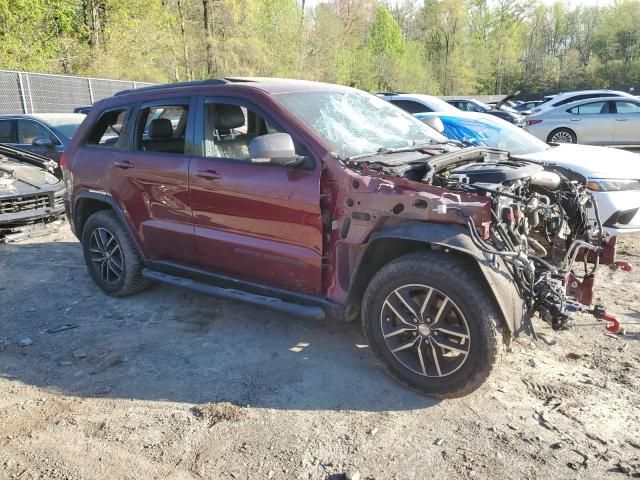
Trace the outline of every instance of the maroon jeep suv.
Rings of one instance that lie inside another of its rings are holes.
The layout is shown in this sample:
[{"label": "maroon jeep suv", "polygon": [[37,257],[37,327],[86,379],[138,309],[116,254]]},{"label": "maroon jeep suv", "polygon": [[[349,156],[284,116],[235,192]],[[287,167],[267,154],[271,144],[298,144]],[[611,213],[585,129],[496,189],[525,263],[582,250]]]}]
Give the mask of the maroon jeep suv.
[{"label": "maroon jeep suv", "polygon": [[312,82],[274,79],[229,78],[155,86],[122,92],[95,104],[60,161],[67,187],[66,208],[73,231],[80,240],[89,272],[102,290],[113,296],[130,295],[159,282],[285,312],[298,317],[360,319],[371,349],[396,379],[412,388],[435,397],[460,397],[483,384],[510,338],[522,330],[532,333],[534,315],[562,329],[573,312],[586,310],[591,302],[594,269],[603,253],[613,247],[602,234],[589,192],[566,172],[544,170],[542,166],[511,158],[507,152],[485,148],[463,148],[398,108],[370,94],[352,88]]}]

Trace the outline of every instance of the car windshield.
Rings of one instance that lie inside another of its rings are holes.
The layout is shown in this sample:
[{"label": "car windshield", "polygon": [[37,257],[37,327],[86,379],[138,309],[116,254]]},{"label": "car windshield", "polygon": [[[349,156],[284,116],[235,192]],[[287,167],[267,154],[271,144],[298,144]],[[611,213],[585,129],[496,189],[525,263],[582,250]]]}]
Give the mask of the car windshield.
[{"label": "car windshield", "polygon": [[277,99],[285,105],[292,113],[306,124],[331,146],[334,151],[343,158],[374,153],[383,148],[393,149],[428,143],[432,141],[446,141],[446,138],[408,113],[373,95],[356,90],[327,91],[284,93],[276,95]]},{"label": "car windshield", "polygon": [[78,116],[75,116],[71,118],[66,117],[54,119],[47,119],[46,121],[51,127],[55,128],[61,132],[64,136],[70,139],[75,133],[83,121],[83,117],[78,119]]},{"label": "car windshield", "polygon": [[444,132],[448,138],[474,145],[479,145],[506,150],[515,155],[539,152],[550,148],[547,144],[516,126],[497,118],[473,118],[440,116],[445,128]]}]

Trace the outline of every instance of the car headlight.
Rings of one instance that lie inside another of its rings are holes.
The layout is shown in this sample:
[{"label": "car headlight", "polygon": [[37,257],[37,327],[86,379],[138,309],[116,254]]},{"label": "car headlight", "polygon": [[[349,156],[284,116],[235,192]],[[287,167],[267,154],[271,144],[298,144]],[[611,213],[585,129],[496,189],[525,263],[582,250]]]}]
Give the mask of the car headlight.
[{"label": "car headlight", "polygon": [[600,192],[625,191],[636,190],[640,190],[640,180],[609,180],[602,179],[598,180],[589,180],[586,185],[589,190]]}]

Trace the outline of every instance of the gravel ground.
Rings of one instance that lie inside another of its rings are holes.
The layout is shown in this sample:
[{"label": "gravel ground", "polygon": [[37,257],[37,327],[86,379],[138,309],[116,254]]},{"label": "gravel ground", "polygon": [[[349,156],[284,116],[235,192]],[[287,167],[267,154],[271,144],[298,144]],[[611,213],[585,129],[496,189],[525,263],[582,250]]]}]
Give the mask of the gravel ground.
[{"label": "gravel ground", "polygon": [[[501,367],[481,390],[461,400],[437,402],[406,390],[391,381],[371,355],[356,324],[308,321],[161,286],[127,299],[111,299],[100,292],[87,275],[78,243],[64,224],[59,232],[18,244],[0,245],[0,479],[89,479],[347,479],[502,478],[620,478],[640,475],[640,312],[639,270],[629,273],[600,269],[597,295],[626,325],[626,335],[606,336],[602,326],[586,326],[559,333],[538,324],[542,339],[534,344],[527,336],[516,341]],[[628,236],[619,243],[621,258],[640,265],[640,236]],[[576,323],[593,323],[588,317],[578,317]]]}]

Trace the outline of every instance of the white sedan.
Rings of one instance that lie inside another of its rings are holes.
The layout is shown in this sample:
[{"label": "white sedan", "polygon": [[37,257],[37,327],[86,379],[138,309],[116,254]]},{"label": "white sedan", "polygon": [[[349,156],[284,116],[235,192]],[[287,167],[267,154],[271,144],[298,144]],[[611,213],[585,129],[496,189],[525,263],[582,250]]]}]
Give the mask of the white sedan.
[{"label": "white sedan", "polygon": [[485,114],[461,112],[457,113],[444,112],[415,115],[426,123],[441,131],[449,138],[473,145],[484,145],[509,151],[513,157],[556,166],[568,171],[577,173],[593,193],[598,206],[600,217],[607,232],[613,235],[625,233],[640,232],[640,155],[632,152],[611,148],[582,145],[563,144],[556,146],[550,146],[524,131],[500,119]]},{"label": "white sedan", "polygon": [[544,141],[552,143],[577,143],[599,145],[640,145],[640,99],[633,97],[602,97],[577,101],[546,109],[528,116],[524,125],[525,130]]}]

